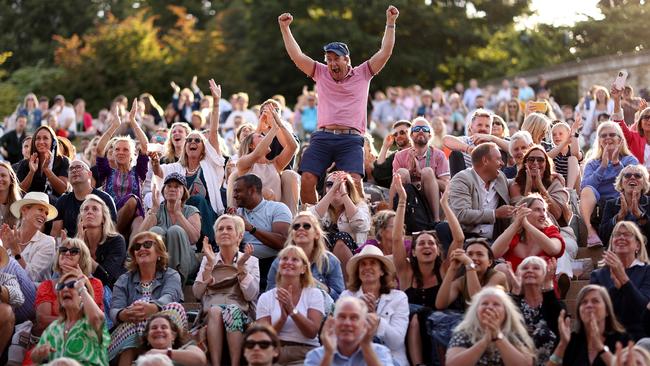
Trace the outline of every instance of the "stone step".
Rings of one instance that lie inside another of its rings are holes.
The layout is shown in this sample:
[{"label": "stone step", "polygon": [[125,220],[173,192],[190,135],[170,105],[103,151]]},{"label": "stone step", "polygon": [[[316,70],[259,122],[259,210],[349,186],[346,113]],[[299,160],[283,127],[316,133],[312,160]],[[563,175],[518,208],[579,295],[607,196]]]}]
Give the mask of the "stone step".
[{"label": "stone step", "polygon": [[586,247],[579,247],[577,253],[576,258],[591,258],[595,268],[597,268],[598,263],[602,258],[605,248],[603,247],[588,248]]}]

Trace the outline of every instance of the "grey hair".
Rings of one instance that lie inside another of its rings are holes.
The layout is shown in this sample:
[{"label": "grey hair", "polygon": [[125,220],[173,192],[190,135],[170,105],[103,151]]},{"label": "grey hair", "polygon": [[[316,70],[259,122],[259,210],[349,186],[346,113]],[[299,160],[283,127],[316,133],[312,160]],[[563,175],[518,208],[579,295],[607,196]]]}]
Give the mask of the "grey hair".
[{"label": "grey hair", "polygon": [[135,362],[135,366],[173,366],[173,362],[165,355],[159,354],[146,354],[139,357]]},{"label": "grey hair", "polygon": [[529,263],[537,264],[541,266],[546,275],[548,268],[547,262],[542,258],[538,256],[528,256],[522,261],[518,267],[518,269],[523,267],[522,266]]},{"label": "grey hair", "polygon": [[334,317],[338,315],[339,311],[344,305],[351,304],[356,305],[360,310],[361,319],[365,320],[367,318],[368,310],[367,306],[364,302],[357,298],[352,296],[345,296],[338,299],[335,304]]},{"label": "grey hair", "polygon": [[520,130],[511,136],[510,137],[509,148],[509,152],[511,156],[514,155],[513,150],[514,143],[519,140],[523,140],[526,144],[528,146],[532,145],[533,143],[532,135],[527,131]]}]

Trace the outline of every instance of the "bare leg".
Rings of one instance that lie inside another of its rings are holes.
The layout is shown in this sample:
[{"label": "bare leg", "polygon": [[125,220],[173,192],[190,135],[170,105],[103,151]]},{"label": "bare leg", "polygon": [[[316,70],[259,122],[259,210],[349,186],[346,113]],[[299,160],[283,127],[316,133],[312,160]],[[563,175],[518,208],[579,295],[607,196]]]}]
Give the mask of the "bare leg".
[{"label": "bare leg", "polygon": [[1,303],[0,306],[0,353],[4,352],[4,351],[12,337],[15,324],[15,316],[12,307],[8,304]]},{"label": "bare leg", "polygon": [[286,204],[289,208],[294,217],[298,211],[298,207],[300,191],[300,176],[294,171],[286,170],[281,173],[281,186],[282,192],[281,201]]},{"label": "bare leg", "polygon": [[137,202],[135,198],[131,197],[119,210],[117,213],[117,231],[121,234],[126,238],[128,238],[130,229],[135,216],[136,216]]},{"label": "bare leg", "polygon": [[427,167],[422,170],[421,174],[422,184],[422,189],[426,197],[432,211],[433,215],[434,222],[440,222],[440,190],[434,172],[430,167]]},{"label": "bare leg", "polygon": [[300,192],[301,200],[303,204],[315,204],[318,198],[317,197],[316,186],[318,181],[318,177],[311,173],[307,172],[303,172],[301,176],[301,183]]},{"label": "bare leg", "polygon": [[231,362],[231,366],[240,366],[240,358],[242,350],[243,338],[243,332],[227,332],[226,334],[230,355]]},{"label": "bare leg", "polygon": [[579,205],[581,214],[588,231],[588,235],[597,235],[596,230],[592,227],[590,219],[593,212],[596,206],[597,202],[596,198],[591,188],[585,187],[581,192]]},{"label": "bare leg", "polygon": [[[346,268],[347,263],[350,259],[352,257],[352,253],[350,249],[346,246],[344,242],[338,239],[335,244],[332,253],[339,259],[341,263],[341,268]],[[343,270],[344,279],[347,283],[347,271]]]},{"label": "bare leg", "polygon": [[571,155],[568,160],[568,173],[567,177],[566,186],[569,189],[574,189],[579,190],[580,178],[580,168],[579,163],[577,158]]},{"label": "bare leg", "polygon": [[413,365],[423,364],[422,347],[422,341],[420,335],[419,323],[418,316],[414,315],[411,320],[409,324],[407,336],[408,351],[411,361]]},{"label": "bare leg", "polygon": [[131,366],[137,355],[137,349],[130,348],[132,349],[127,349],[121,352],[119,356],[118,366]]},{"label": "bare leg", "polygon": [[223,343],[224,329],[221,311],[221,307],[215,306],[208,311],[207,336],[208,348],[212,365],[221,365],[222,349]]}]

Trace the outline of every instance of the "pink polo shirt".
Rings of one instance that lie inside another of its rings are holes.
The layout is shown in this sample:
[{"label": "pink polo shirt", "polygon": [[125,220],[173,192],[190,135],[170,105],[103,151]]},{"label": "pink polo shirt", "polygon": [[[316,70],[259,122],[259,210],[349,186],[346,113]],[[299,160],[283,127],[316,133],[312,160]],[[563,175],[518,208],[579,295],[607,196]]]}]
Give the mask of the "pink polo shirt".
[{"label": "pink polo shirt", "polygon": [[[420,168],[431,167],[438,178],[443,176],[450,175],[449,164],[444,153],[439,149],[429,146],[429,165],[426,164],[426,154],[417,158]],[[415,171],[411,164],[410,150],[413,148],[408,148],[397,152],[396,151],[392,166],[394,174],[400,168],[408,169],[413,179]]]},{"label": "pink polo shirt", "polygon": [[318,117],[318,129],[331,125],[341,125],[356,129],[362,133],[366,132],[367,118],[367,105],[370,81],[374,75],[367,61],[349,70],[349,74],[341,81],[334,80],[330,74],[326,65],[315,61],[314,73],[311,78],[316,82],[316,89],[318,97],[317,113]]}]

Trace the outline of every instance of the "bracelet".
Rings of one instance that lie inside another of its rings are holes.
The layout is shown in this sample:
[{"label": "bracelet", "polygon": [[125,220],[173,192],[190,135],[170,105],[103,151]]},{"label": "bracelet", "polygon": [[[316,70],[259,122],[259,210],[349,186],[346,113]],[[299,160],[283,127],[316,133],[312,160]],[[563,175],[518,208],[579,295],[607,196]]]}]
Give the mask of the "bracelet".
[{"label": "bracelet", "polygon": [[257,230],[258,229],[254,226],[252,226],[251,230],[248,232],[252,235],[254,235]]},{"label": "bracelet", "polygon": [[82,286],[82,287],[78,289],[79,296],[80,295],[84,294],[82,293],[86,293],[88,292],[85,286]]},{"label": "bracelet", "polygon": [[395,28],[395,24],[386,24],[386,27],[389,28],[393,28],[393,29]]},{"label": "bracelet", "polygon": [[554,353],[549,357],[549,361],[554,363],[558,365],[562,365],[563,363],[563,358],[558,356]]}]

